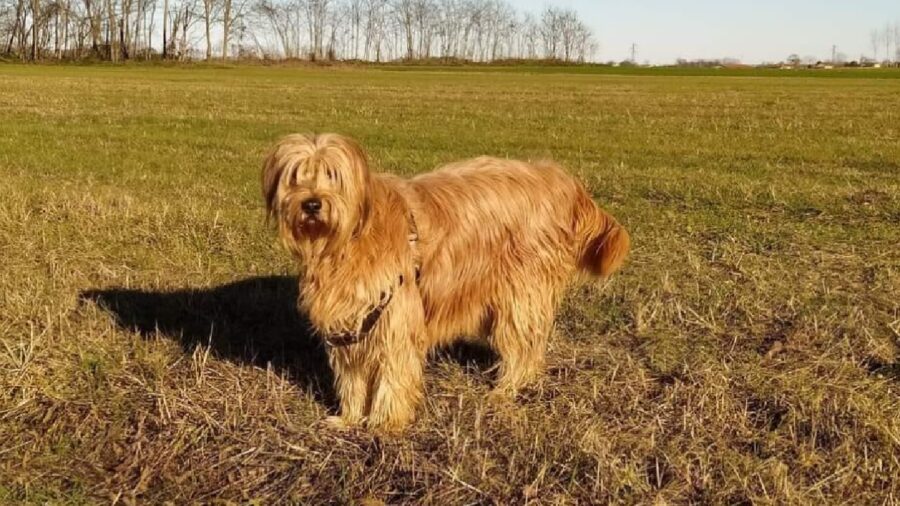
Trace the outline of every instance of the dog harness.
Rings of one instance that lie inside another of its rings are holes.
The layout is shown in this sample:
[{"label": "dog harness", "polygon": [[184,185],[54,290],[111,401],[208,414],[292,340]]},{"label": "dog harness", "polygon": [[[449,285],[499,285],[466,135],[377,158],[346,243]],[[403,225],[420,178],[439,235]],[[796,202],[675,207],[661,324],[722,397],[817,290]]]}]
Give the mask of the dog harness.
[{"label": "dog harness", "polygon": [[[344,347],[359,343],[369,336],[393,297],[393,287],[386,292],[382,292],[379,303],[371,307],[362,320],[357,331],[346,331],[324,337],[328,345],[334,347]],[[417,247],[418,233],[414,216],[410,210],[408,217],[409,230],[408,241],[413,254],[414,264],[415,282],[418,286],[421,272],[421,264]],[[404,285],[405,280],[403,274],[399,274],[397,287]]]}]

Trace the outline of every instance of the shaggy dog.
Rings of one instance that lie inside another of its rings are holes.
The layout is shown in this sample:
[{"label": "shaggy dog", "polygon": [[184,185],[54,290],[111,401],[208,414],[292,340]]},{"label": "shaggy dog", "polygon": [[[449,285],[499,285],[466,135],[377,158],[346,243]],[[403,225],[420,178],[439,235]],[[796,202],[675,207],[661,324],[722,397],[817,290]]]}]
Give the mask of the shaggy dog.
[{"label": "shaggy dog", "polygon": [[484,339],[501,358],[496,391],[510,395],[540,372],[557,305],[568,282],[578,270],[604,278],[620,267],[631,244],[628,233],[610,215],[598,208],[584,188],[560,167],[550,162],[533,163],[486,157],[451,164],[411,179],[372,173],[363,150],[351,139],[335,134],[290,135],[280,140],[263,163],[262,183],[269,216],[277,221],[280,239],[299,261],[301,286],[298,304],[326,343],[340,401],[340,416],[329,420],[344,426],[364,423],[379,430],[399,430],[412,421],[423,394],[423,368],[428,351],[463,337]]}]

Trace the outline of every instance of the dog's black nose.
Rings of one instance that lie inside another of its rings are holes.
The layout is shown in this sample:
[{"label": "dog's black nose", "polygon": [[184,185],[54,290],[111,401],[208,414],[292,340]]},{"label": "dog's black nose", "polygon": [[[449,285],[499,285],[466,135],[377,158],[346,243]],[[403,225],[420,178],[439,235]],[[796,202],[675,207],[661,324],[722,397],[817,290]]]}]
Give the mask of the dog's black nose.
[{"label": "dog's black nose", "polygon": [[301,204],[301,208],[307,213],[311,215],[314,215],[318,213],[322,206],[321,200],[315,197],[304,200]]}]

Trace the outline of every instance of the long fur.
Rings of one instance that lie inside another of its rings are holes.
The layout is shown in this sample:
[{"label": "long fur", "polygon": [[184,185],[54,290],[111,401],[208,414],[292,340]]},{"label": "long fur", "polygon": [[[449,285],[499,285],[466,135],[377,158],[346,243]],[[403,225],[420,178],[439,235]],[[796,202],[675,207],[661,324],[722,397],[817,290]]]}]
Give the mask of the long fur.
[{"label": "long fur", "polygon": [[[613,217],[599,208],[580,184],[555,163],[534,163],[485,157],[450,164],[411,179],[371,173],[363,150],[352,140],[336,134],[285,136],[265,159],[262,176],[263,192],[269,215],[277,221],[281,240],[300,262],[300,307],[323,337],[353,330],[386,292],[394,295],[370,336],[355,345],[328,348],[344,424],[368,423],[371,427],[397,431],[412,421],[423,394],[422,371],[427,351],[461,338],[484,339],[501,357],[497,390],[512,393],[529,381],[542,369],[546,345],[562,291],[577,271],[605,278],[621,267],[630,246],[629,234]],[[323,210],[311,217],[302,208],[303,200],[320,198]],[[410,241],[414,222],[419,240]]]}]

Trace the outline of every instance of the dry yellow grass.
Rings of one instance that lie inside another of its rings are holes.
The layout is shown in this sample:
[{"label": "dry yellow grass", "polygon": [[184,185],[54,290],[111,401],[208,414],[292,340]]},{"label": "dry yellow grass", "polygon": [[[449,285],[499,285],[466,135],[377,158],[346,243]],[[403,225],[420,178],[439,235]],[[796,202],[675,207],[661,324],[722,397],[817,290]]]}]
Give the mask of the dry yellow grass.
[{"label": "dry yellow grass", "polygon": [[[896,80],[557,75],[254,68],[224,69],[138,69],[0,66],[0,502],[43,503],[244,501],[322,503],[715,503],[826,503],[895,504],[900,500],[900,117],[900,82]],[[359,138],[382,169],[410,175],[443,162],[478,154],[556,158],[582,177],[597,199],[631,230],[635,248],[629,264],[605,289],[573,289],[561,312],[546,377],[512,404],[488,403],[492,358],[481,350],[457,348],[430,361],[422,418],[404,438],[379,439],[362,432],[334,433],[318,423],[334,405],[322,352],[292,309],[296,290],[292,267],[264,223],[258,184],[259,158],[275,138],[289,131],[339,131]]]}]

